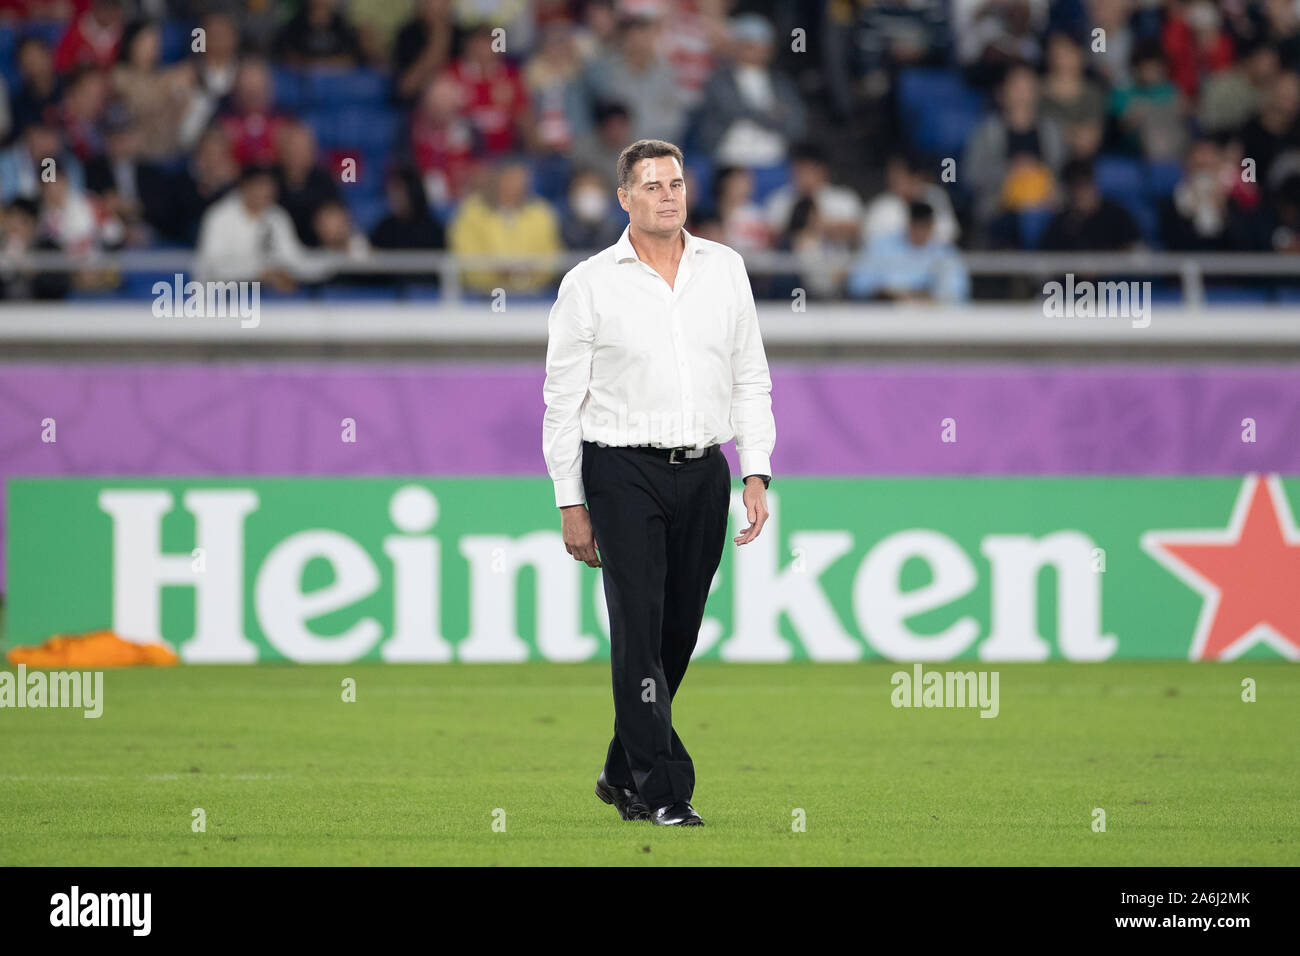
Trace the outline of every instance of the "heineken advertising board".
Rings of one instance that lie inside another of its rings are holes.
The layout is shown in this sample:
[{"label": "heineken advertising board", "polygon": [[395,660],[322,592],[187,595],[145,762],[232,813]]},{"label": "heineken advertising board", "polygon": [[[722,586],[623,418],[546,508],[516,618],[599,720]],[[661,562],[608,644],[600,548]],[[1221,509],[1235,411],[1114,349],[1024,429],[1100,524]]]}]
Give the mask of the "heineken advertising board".
[{"label": "heineken advertising board", "polygon": [[[1290,503],[1300,499],[1300,479],[1248,474],[1240,477],[792,479],[774,481],[768,496],[771,516],[759,538],[740,548],[728,542],[702,625],[696,658],[738,661],[897,659],[917,661],[1300,658],[1300,540]],[[608,628],[600,571],[573,560],[563,546],[550,482],[543,478],[16,479],[8,483],[8,644],[38,643],[52,634],[111,627],[128,639],[168,641],[186,662],[503,661],[608,659]],[[739,485],[733,495],[731,536],[745,525]]]}]

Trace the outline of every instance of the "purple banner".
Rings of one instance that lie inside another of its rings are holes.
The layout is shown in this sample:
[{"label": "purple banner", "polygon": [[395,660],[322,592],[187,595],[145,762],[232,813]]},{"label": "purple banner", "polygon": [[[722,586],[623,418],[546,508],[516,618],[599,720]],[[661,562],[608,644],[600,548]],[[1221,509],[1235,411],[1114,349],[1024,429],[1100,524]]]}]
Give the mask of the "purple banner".
[{"label": "purple banner", "polygon": [[[541,448],[541,364],[467,364],[369,365],[357,363],[87,364],[0,366],[0,505],[8,477],[51,475],[546,475]],[[774,475],[935,475],[1238,474],[1255,470],[1300,474],[1300,368],[1290,366],[817,365],[773,364],[773,403],[778,435],[773,462]],[[355,443],[342,442],[343,419],[355,420]]]}]

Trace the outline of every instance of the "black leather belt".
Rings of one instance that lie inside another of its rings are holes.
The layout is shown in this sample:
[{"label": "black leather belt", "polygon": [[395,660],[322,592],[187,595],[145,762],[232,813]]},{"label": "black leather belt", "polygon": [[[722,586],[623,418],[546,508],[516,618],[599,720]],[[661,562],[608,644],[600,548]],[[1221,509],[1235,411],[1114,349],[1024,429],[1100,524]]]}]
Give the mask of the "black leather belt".
[{"label": "black leather belt", "polygon": [[619,446],[629,450],[652,454],[657,457],[666,459],[670,464],[681,464],[691,461],[709,457],[716,452],[720,445],[714,444],[701,449],[695,449],[688,446],[681,446],[670,448],[647,445]]}]

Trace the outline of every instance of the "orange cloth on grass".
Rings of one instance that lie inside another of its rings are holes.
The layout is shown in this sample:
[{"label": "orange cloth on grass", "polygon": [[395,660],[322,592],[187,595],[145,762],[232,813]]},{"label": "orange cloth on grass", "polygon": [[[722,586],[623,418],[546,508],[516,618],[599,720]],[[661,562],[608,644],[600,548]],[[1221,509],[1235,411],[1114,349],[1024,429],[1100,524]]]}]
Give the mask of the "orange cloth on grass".
[{"label": "orange cloth on grass", "polygon": [[6,655],[11,665],[23,664],[32,668],[92,667],[96,668],[138,666],[171,666],[180,663],[175,653],[159,643],[144,644],[127,641],[110,630],[98,630],[79,635],[59,634],[50,638],[40,645],[12,648]]}]

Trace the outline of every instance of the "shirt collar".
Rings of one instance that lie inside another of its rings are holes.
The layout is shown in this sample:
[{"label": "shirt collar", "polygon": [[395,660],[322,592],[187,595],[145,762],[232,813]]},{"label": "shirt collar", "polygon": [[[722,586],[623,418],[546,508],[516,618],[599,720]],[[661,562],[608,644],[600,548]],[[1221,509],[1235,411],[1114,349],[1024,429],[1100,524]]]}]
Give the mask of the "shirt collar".
[{"label": "shirt collar", "polygon": [[[625,228],[619,240],[615,245],[615,258],[618,263],[631,260],[640,260],[630,239],[630,223]],[[684,243],[683,258],[691,257],[704,249],[703,243],[683,227]]]}]

